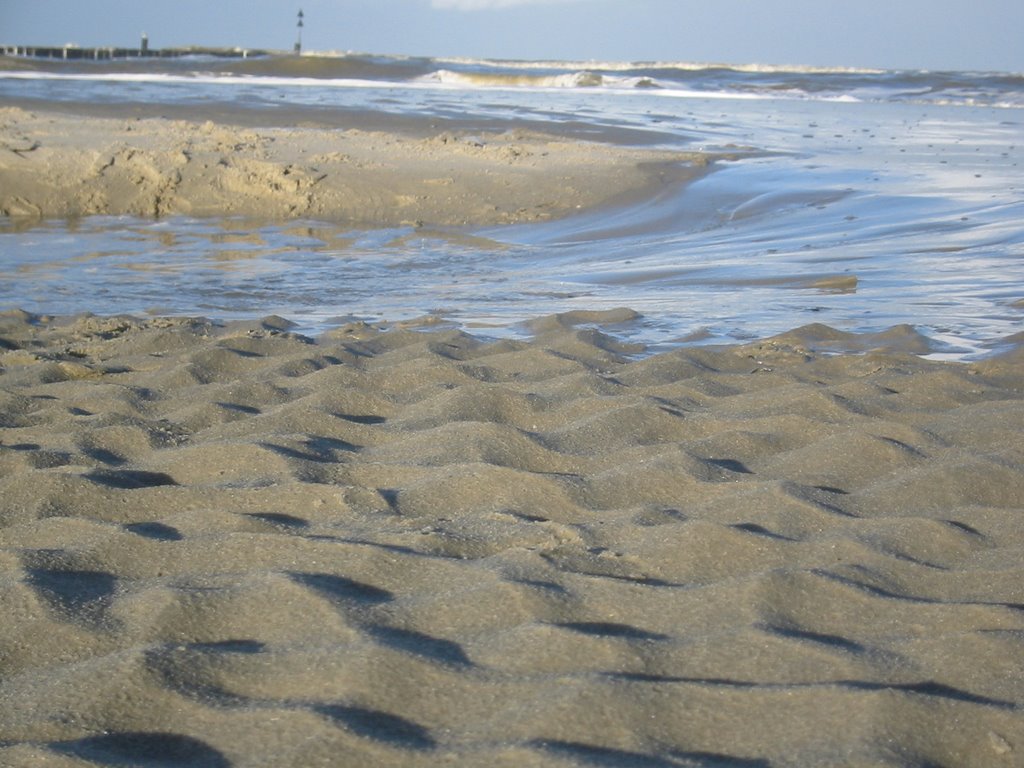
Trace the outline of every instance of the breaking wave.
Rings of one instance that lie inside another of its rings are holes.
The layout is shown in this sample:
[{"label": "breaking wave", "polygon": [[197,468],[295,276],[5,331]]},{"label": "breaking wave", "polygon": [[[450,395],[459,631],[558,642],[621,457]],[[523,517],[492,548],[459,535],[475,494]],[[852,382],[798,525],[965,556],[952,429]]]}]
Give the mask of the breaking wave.
[{"label": "breaking wave", "polygon": [[631,91],[641,90],[677,97],[767,99],[806,99],[830,101],[868,101],[1014,108],[1024,106],[1024,75],[984,72],[895,71],[859,68],[786,66],[757,64],[735,65],[676,62],[613,62],[529,61],[387,56],[347,53],[272,55],[230,58],[210,56],[188,56],[175,59],[129,59],[75,62],[0,56],[0,79],[29,78],[171,82],[183,79],[194,82],[341,87],[378,87],[490,89],[567,89],[576,88]]}]

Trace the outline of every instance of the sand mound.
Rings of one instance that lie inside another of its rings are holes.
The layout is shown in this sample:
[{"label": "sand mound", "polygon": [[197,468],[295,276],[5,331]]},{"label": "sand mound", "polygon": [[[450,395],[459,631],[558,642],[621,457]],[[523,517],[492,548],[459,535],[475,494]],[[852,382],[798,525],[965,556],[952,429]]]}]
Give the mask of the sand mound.
[{"label": "sand mound", "polygon": [[597,766],[1014,765],[1024,751],[1024,442],[1024,364],[1019,355],[971,365],[934,363],[880,345],[914,346],[907,329],[862,340],[864,355],[822,356],[809,348],[840,337],[819,325],[748,347],[680,350],[641,360],[591,325],[628,314],[562,316],[538,320],[536,341],[487,343],[458,332],[347,328],[314,341],[291,333],[280,319],[221,327],[202,320],[87,318],[61,322],[11,312],[0,318],[0,607],[0,765],[593,765]]},{"label": "sand mound", "polygon": [[15,217],[61,217],[93,214],[254,216],[273,220],[306,217],[358,225],[489,224],[541,220],[610,202],[697,175],[708,158],[692,153],[632,149],[519,131],[468,135],[447,132],[422,138],[381,131],[295,127],[244,128],[198,120],[147,118],[126,119],[51,112],[36,113],[11,107],[0,109],[0,214]]}]

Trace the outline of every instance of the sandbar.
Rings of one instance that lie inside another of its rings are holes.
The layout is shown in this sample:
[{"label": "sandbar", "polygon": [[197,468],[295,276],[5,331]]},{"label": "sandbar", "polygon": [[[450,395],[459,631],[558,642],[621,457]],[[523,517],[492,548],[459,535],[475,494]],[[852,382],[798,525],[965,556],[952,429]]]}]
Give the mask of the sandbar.
[{"label": "sandbar", "polygon": [[521,129],[450,130],[406,120],[396,129],[310,125],[242,125],[204,119],[200,110],[177,117],[110,115],[108,111],[48,107],[30,109],[14,106],[0,109],[0,214],[15,217],[60,218],[98,215],[175,216],[241,216],[275,220],[309,218],[358,226],[487,225],[544,220],[599,206],[622,203],[706,172],[709,158],[699,153],[625,146]]}]

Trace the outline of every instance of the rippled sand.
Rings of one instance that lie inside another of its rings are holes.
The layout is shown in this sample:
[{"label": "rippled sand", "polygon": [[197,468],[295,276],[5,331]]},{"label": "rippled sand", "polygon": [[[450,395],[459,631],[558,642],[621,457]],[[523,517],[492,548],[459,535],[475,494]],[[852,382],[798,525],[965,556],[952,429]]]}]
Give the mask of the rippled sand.
[{"label": "rippled sand", "polygon": [[202,320],[94,318],[60,321],[14,312],[0,317],[0,606],[0,762],[4,765],[595,765],[600,766],[1015,765],[1024,750],[1024,564],[1024,361],[1019,352],[968,365],[914,358],[915,335],[905,329],[859,340],[860,355],[825,354],[838,335],[818,326],[742,347],[678,350],[646,358],[593,326],[631,313],[576,313],[537,320],[535,340],[486,343],[455,331],[350,325],[313,340],[292,333],[279,317],[221,327]]}]

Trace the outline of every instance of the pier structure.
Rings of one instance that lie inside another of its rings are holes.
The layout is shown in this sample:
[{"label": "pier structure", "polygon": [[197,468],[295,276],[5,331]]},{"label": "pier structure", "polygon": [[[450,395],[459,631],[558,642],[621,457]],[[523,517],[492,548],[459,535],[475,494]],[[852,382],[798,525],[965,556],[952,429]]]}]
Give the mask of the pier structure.
[{"label": "pier structure", "polygon": [[201,55],[228,58],[247,58],[251,56],[270,55],[270,51],[256,49],[195,47],[154,49],[149,47],[148,39],[144,34],[138,47],[130,48],[108,46],[86,47],[70,44],[59,46],[33,45],[0,45],[0,55],[6,56],[66,60],[105,60],[139,58],[175,58]]}]

